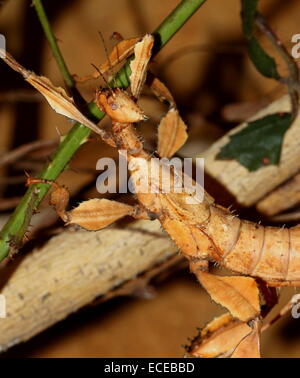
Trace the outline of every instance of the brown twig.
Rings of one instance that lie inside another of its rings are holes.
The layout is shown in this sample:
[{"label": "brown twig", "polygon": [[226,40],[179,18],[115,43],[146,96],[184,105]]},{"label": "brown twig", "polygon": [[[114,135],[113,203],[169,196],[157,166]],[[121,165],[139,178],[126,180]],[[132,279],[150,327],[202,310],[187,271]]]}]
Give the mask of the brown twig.
[{"label": "brown twig", "polygon": [[43,98],[40,94],[35,91],[31,90],[28,90],[20,89],[18,90],[14,90],[2,92],[0,92],[0,102],[14,103],[17,102],[41,102]]},{"label": "brown twig", "polygon": [[160,264],[157,265],[142,274],[135,279],[126,282],[119,287],[107,293],[103,296],[95,300],[91,305],[94,306],[116,297],[122,296],[141,297],[146,299],[151,298],[155,295],[155,291],[150,282],[155,278],[163,278],[164,279],[171,274],[176,270],[182,269],[188,267],[188,263],[183,257],[179,255],[175,255],[166,260]]},{"label": "brown twig", "polygon": [[19,202],[21,198],[22,197],[10,197],[12,198],[8,198],[0,199],[0,211],[5,211],[14,208]]},{"label": "brown twig", "polygon": [[39,140],[21,146],[9,152],[5,153],[0,156],[0,166],[7,165],[5,164],[10,164],[21,158],[28,153],[42,148],[55,146],[57,145],[57,141],[51,140]]}]

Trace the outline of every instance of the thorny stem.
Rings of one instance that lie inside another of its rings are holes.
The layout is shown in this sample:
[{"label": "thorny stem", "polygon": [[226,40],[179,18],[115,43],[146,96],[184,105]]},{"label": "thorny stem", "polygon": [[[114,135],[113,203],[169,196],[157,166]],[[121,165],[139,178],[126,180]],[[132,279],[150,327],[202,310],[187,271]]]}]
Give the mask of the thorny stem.
[{"label": "thorny stem", "polygon": [[[10,249],[10,245],[16,235],[23,231],[24,224],[28,224],[34,212],[50,188],[49,184],[36,184],[29,187],[27,191],[12,215],[1,231],[0,236],[0,262],[8,255]],[[50,163],[48,163],[38,177],[49,180],[55,180],[64,169],[72,157],[79,148],[87,139],[90,133],[89,129],[81,124],[75,123],[57,149]],[[155,53],[157,53],[176,33],[203,4],[206,0],[182,0],[177,6],[154,32],[156,38]],[[55,57],[57,56],[58,61],[64,62],[61,53],[57,46],[54,35],[49,24],[45,14],[43,26],[45,32],[49,33],[48,41]],[[114,82],[121,87],[126,87],[130,84],[128,78],[130,74],[129,61],[118,73]],[[94,102],[92,102],[87,105],[87,116],[97,122],[104,118],[105,114],[98,109]],[[59,67],[66,81],[65,75],[69,72],[65,64],[63,69],[60,62]],[[34,0],[34,5],[42,3],[38,0]],[[46,12],[40,12],[41,16]],[[41,6],[39,9],[44,10]]]},{"label": "thorny stem", "polygon": [[33,4],[37,13],[40,22],[51,49],[60,71],[64,79],[67,86],[71,89],[75,87],[75,82],[67,67],[57,42],[56,38],[50,25],[41,0],[33,0]]}]

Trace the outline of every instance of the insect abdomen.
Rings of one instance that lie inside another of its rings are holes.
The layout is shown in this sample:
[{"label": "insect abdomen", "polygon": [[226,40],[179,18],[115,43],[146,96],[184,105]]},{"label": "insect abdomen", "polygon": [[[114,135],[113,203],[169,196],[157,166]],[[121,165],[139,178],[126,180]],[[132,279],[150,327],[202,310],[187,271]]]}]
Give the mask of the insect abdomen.
[{"label": "insect abdomen", "polygon": [[265,227],[248,221],[240,220],[224,210],[217,207],[212,207],[211,216],[209,223],[206,228],[206,231],[213,240],[215,245],[218,250],[218,254],[222,256],[222,261],[218,261],[227,268],[233,271],[244,274],[259,277],[271,284],[289,284],[290,281],[300,281],[300,227],[287,228]]}]

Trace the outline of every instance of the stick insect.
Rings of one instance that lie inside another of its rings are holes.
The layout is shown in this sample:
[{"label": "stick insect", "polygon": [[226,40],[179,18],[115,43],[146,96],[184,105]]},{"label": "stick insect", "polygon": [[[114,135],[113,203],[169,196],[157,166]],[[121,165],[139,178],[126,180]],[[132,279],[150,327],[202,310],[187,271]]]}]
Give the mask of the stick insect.
[{"label": "stick insect", "polygon": [[[231,351],[231,355],[238,356],[249,341],[258,345],[262,315],[260,305],[258,283],[254,280],[258,278],[264,287],[300,286],[300,225],[289,229],[285,228],[267,227],[245,220],[241,220],[227,209],[217,204],[213,198],[205,191],[202,201],[191,204],[191,194],[180,182],[183,190],[179,193],[174,190],[165,193],[162,180],[154,177],[151,159],[154,155],[146,150],[137,132],[136,125],[147,118],[137,103],[138,98],[145,82],[154,40],[152,35],[147,34],[140,42],[132,41],[130,47],[126,46],[126,53],[122,54],[113,50],[112,54],[125,57],[134,51],[135,57],[131,63],[131,96],[125,91],[118,88],[97,89],[95,101],[99,108],[112,119],[113,143],[119,150],[126,150],[128,155],[129,170],[134,187],[138,187],[146,176],[148,186],[155,185],[155,192],[136,192],[137,205],[133,206],[105,199],[93,199],[82,203],[74,209],[67,211],[68,193],[66,189],[50,181],[28,178],[27,185],[42,182],[54,185],[55,189],[51,195],[51,202],[60,217],[68,224],[77,224],[88,230],[98,230],[127,215],[140,219],[159,220],[163,228],[175,242],[183,255],[189,260],[190,268],[215,301],[227,307],[232,317],[238,319],[243,325],[250,324],[250,331],[239,340]],[[186,127],[180,116],[172,95],[160,81],[152,76],[152,89],[159,98],[167,101],[170,105],[169,111],[159,124],[158,141],[158,151],[161,157],[171,157],[183,144],[187,138]],[[235,276],[214,276],[208,272],[208,262],[213,262],[233,272]],[[172,182],[178,182],[177,170],[171,170]],[[146,163],[142,165],[138,164],[141,158]],[[223,328],[225,322],[220,322]]]}]

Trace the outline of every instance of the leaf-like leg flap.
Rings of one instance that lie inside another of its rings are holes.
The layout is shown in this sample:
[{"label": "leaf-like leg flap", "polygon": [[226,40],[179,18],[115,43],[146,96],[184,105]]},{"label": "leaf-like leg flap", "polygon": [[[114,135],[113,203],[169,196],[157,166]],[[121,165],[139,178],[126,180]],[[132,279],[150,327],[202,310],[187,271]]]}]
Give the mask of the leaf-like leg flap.
[{"label": "leaf-like leg flap", "polygon": [[176,107],[176,104],[174,99],[170,91],[163,82],[159,79],[152,73],[148,71],[147,77],[146,79],[146,83],[151,90],[158,99],[163,102],[168,102],[170,106],[175,107]]},{"label": "leaf-like leg flap", "polygon": [[99,70],[97,70],[90,75],[79,77],[77,74],[73,75],[74,80],[79,83],[83,83],[90,80],[99,78],[101,74],[104,74],[108,72],[113,68],[123,61],[123,60],[127,58],[133,53],[135,45],[141,38],[132,38],[130,39],[122,40],[114,46],[107,59],[99,68]]},{"label": "leaf-like leg flap", "polygon": [[260,347],[261,322],[258,318],[253,321],[253,330],[246,336],[242,339],[235,349],[231,356],[231,358],[261,358]]},{"label": "leaf-like leg flap", "polygon": [[252,323],[252,327],[248,324],[232,317],[231,313],[226,313],[214,319],[204,327],[192,341],[190,346],[187,346],[187,356],[199,358],[225,358],[229,357],[234,358],[260,358],[260,334],[261,322],[257,317]]},{"label": "leaf-like leg flap", "polygon": [[113,48],[109,55],[108,59],[100,66],[100,72],[103,74],[107,72],[109,72],[109,70],[117,65],[127,58],[133,53],[135,46],[140,40],[141,38],[137,37],[139,38],[134,38],[123,40],[116,44]]},{"label": "leaf-like leg flap", "polygon": [[141,42],[136,43],[134,50],[135,58],[131,61],[130,66],[132,72],[130,76],[130,82],[131,92],[135,99],[138,99],[143,86],[146,79],[147,68],[151,57],[152,49],[154,42],[154,37],[150,34],[146,34]]},{"label": "leaf-like leg flap", "polygon": [[219,304],[227,308],[233,316],[245,322],[246,322],[255,318],[260,314],[259,291],[256,281],[253,278],[240,276],[218,276],[199,271],[197,276],[201,283],[208,292],[212,299]]},{"label": "leaf-like leg flap", "polygon": [[13,69],[21,74],[28,83],[29,83],[43,95],[53,109],[59,114],[83,124],[101,136],[104,140],[113,145],[110,135],[90,120],[80,112],[75,103],[73,98],[68,96],[63,88],[54,86],[50,80],[47,77],[39,76],[32,72],[27,70],[21,65],[7,52],[2,59]]},{"label": "leaf-like leg flap", "polygon": [[177,109],[171,108],[168,112],[162,119],[158,127],[158,153],[161,157],[170,158],[183,146],[186,141],[188,137],[187,131],[187,127],[181,118]]},{"label": "leaf-like leg flap", "polygon": [[190,346],[187,346],[187,355],[195,358],[214,358],[230,356],[238,344],[248,335],[252,332],[251,327],[246,323],[233,318],[230,313],[226,313],[214,319],[206,325],[192,341]]},{"label": "leaf-like leg flap", "polygon": [[126,204],[111,200],[103,199],[93,199],[83,202],[77,207],[68,213],[69,218],[68,223],[71,224],[76,224],[88,230],[98,230],[103,228],[111,224],[117,220],[127,215],[131,215],[134,211],[134,207]]}]

